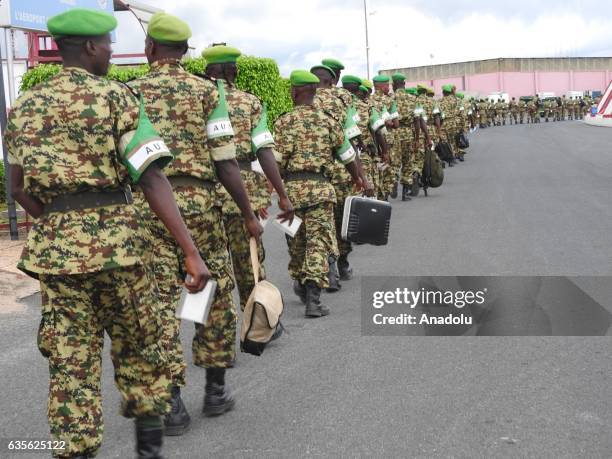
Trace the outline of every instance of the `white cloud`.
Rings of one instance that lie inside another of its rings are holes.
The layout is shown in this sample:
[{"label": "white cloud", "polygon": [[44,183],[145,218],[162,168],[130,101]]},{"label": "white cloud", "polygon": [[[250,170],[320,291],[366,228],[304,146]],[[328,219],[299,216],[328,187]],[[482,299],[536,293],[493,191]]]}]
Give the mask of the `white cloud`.
[{"label": "white cloud", "polygon": [[[612,54],[612,18],[608,15],[590,15],[576,2],[567,1],[561,5],[552,1],[530,2],[529,14],[521,14],[519,4],[524,0],[515,0],[518,10],[512,14],[512,5],[494,6],[490,1],[479,11],[473,7],[463,10],[444,7],[458,2],[435,2],[436,7],[417,1],[372,0],[368,3],[373,14],[369,16],[372,69],[426,65],[432,63],[443,63],[499,57],[529,57],[590,55],[594,53]],[[271,57],[277,60],[282,73],[286,75],[294,68],[308,68],[324,57],[337,57],[345,63],[348,72],[362,75],[366,73],[364,18],[361,0],[352,0],[295,2],[287,0],[236,0],[229,2],[178,0],[173,2],[148,0],[149,4],[162,8],[185,19],[193,29],[194,35],[191,41],[198,53],[213,42],[225,41],[240,48],[246,54]],[[118,47],[124,52],[140,52],[142,45],[142,34],[132,26],[120,30]],[[590,12],[595,5],[587,0]],[[135,43],[125,48],[126,40]]]}]

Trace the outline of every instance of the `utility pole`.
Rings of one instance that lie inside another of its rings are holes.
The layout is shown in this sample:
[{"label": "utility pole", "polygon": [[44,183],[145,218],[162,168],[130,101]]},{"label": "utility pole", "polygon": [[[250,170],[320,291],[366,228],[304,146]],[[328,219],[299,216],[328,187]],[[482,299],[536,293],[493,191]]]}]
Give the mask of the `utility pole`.
[{"label": "utility pole", "polygon": [[369,43],[368,20],[367,4],[367,0],[364,0],[364,8],[365,28],[365,32],[366,52],[367,74],[368,81],[370,78],[370,63],[369,50],[370,52]]}]

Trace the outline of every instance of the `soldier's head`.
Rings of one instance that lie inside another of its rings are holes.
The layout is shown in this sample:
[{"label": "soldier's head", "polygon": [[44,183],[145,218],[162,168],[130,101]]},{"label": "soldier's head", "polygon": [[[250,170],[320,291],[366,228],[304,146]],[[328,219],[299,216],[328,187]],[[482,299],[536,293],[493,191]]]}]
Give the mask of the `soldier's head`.
[{"label": "soldier's head", "polygon": [[405,87],[405,83],[406,77],[402,74],[398,72],[392,75],[393,89],[395,91],[406,88]]},{"label": "soldier's head", "polygon": [[390,77],[386,75],[376,75],[373,79],[374,87],[376,92],[381,92],[386,95],[390,92],[390,88],[389,85],[390,81]]},{"label": "soldier's head", "polygon": [[451,94],[452,96],[452,85],[448,84],[442,86],[442,91],[443,97],[449,97]]},{"label": "soldier's head", "polygon": [[47,23],[48,30],[57,43],[58,49],[63,60],[64,66],[78,67],[86,70],[95,75],[102,76],[107,74],[112,54],[112,50],[110,32],[116,28],[117,22],[114,16],[104,12],[83,8],[74,8],[50,18]]},{"label": "soldier's head", "polygon": [[364,80],[356,76],[347,74],[342,77],[342,87],[353,94],[357,95],[359,91],[359,87],[364,84]]},{"label": "soldier's head", "polygon": [[345,67],[339,60],[331,58],[327,58],[322,60],[321,64],[332,69],[335,75],[334,81],[333,82],[333,86],[336,86],[340,80],[341,74]]},{"label": "soldier's head", "polygon": [[153,15],[150,20],[147,31],[147,36],[145,40],[145,54],[150,64],[163,59],[175,59],[180,60],[188,49],[188,40],[192,34],[189,25],[177,17],[163,12],[158,12]]},{"label": "soldier's head", "polygon": [[231,47],[224,44],[216,44],[204,50],[202,54],[207,63],[206,70],[206,74],[210,77],[217,79],[221,79],[233,84],[237,76],[238,72],[237,61],[241,53],[237,48]]},{"label": "soldier's head", "polygon": [[366,100],[367,100],[370,94],[370,89],[363,85],[360,85],[356,94],[358,98],[365,101]]},{"label": "soldier's head", "polygon": [[290,74],[291,91],[291,95],[294,105],[298,106],[301,105],[312,105],[314,97],[315,96],[317,87],[320,82],[317,76],[306,70],[295,70]]},{"label": "soldier's head", "polygon": [[329,88],[336,85],[337,81],[336,79],[336,75],[333,69],[322,64],[313,67],[309,70],[320,80],[318,87],[323,88]]}]

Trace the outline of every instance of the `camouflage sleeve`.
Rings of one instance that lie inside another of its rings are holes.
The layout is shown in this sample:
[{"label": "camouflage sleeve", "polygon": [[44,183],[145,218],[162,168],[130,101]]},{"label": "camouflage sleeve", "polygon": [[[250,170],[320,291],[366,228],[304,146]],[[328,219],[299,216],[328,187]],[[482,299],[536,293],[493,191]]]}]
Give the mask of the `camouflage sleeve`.
[{"label": "camouflage sleeve", "polygon": [[127,171],[132,182],[137,183],[150,165],[155,164],[161,168],[165,167],[173,158],[172,154],[147,117],[142,99],[139,103],[131,91],[125,86],[117,85],[115,90],[111,91],[111,95],[109,100],[111,112],[115,117],[114,126],[115,145],[118,145],[119,162]]},{"label": "camouflage sleeve", "polygon": [[16,141],[16,134],[19,130],[15,122],[17,115],[15,111],[11,111],[8,118],[6,127],[4,135],[5,140],[7,149],[7,160],[10,165],[21,166],[21,162],[17,159],[22,155],[19,155],[19,148]]},{"label": "camouflage sleeve", "polygon": [[208,121],[206,125],[208,144],[212,161],[220,161],[234,159],[236,158],[236,148],[233,140],[234,134],[233,128],[231,124],[225,98],[223,82],[218,81],[217,91],[211,84],[210,89],[203,99],[203,107],[205,118]]},{"label": "camouflage sleeve", "polygon": [[282,117],[276,121],[274,128],[277,154],[277,161],[279,162],[279,166],[282,170],[286,170],[292,156],[293,148],[293,142],[291,132],[286,122],[286,118]]}]

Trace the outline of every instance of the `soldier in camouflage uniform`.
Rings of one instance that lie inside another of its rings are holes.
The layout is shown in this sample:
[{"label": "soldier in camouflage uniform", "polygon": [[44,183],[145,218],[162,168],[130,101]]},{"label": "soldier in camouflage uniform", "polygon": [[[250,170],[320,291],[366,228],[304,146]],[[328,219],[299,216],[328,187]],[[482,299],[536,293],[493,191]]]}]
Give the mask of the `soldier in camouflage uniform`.
[{"label": "soldier in camouflage uniform", "polygon": [[13,196],[36,221],[30,233],[18,267],[40,281],[43,311],[37,339],[40,351],[47,359],[50,371],[48,417],[52,438],[65,443],[65,449],[53,451],[57,457],[94,457],[102,442],[101,364],[105,330],[111,338],[115,381],[122,397],[122,415],[136,419],[138,457],[159,457],[163,438],[161,417],[169,409],[171,373],[164,347],[160,346],[162,326],[161,306],[150,266],[150,239],[132,202],[129,183],[139,183],[146,198],[184,254],[184,267],[193,279],[185,284],[191,291],[201,291],[209,275],[177,210],[169,184],[160,169],[172,159],[171,153],[140,111],[138,101],[126,86],[104,79],[112,52],[109,32],[118,24],[113,16],[95,10],[73,9],[49,19],[47,28],[56,39],[65,68],[47,81],[24,93],[16,102],[10,115],[5,136],[8,152]]},{"label": "soldier in camouflage uniform", "polygon": [[[337,243],[339,252],[337,259],[330,253],[329,260],[329,285],[325,290],[330,293],[337,292],[341,287],[339,280],[350,280],[353,276],[353,271],[349,264],[348,257],[352,250],[351,243],[342,239],[341,233],[344,205],[347,198],[354,194],[354,186],[350,175],[342,164],[336,162],[332,162],[327,172],[336,193],[336,202],[334,206],[334,213]],[[344,127],[349,109],[353,104],[353,97],[346,89],[337,86],[344,65],[336,59],[329,58],[323,60],[321,65],[313,68],[317,78],[321,77],[314,103],[317,108],[324,111]],[[355,162],[363,178],[363,169],[358,157]],[[357,147],[356,140],[351,138],[354,147]],[[369,182],[365,187],[370,188]],[[299,287],[296,283],[295,288]]]},{"label": "soldier in camouflage uniform", "polygon": [[276,145],[282,159],[281,168],[284,174],[287,192],[296,209],[296,215],[302,219],[302,224],[294,238],[287,238],[290,256],[289,271],[291,278],[298,281],[298,291],[300,298],[306,305],[305,312],[306,317],[318,318],[329,314],[329,309],[320,302],[321,289],[328,286],[329,254],[338,256],[333,210],[336,199],[334,188],[325,173],[331,166],[335,158],[345,164],[355,182],[361,187],[362,183],[358,166],[355,162],[356,154],[345,135],[342,126],[330,116],[315,108],[314,99],[319,79],[308,71],[295,71],[291,73],[292,97],[295,108],[278,119],[275,124]]},{"label": "soldier in camouflage uniform", "polygon": [[[236,62],[241,53],[235,48],[219,45],[204,49],[203,56],[207,61],[206,75],[218,81],[223,81],[230,118],[234,132],[234,142],[236,146],[236,157],[252,208],[264,218],[268,216],[267,209],[271,204],[271,198],[267,186],[266,177],[270,180],[279,197],[279,206],[282,212],[278,215],[281,221],[293,220],[293,207],[287,196],[277,165],[274,149],[274,140],[267,126],[267,115],[257,97],[236,88],[235,82],[238,72]],[[235,278],[238,288],[241,310],[243,310],[254,286],[254,278],[250,255],[250,234],[245,226],[241,211],[222,185],[218,183],[217,190],[222,203],[223,219],[229,242]],[[259,240],[258,249],[260,268],[259,279],[265,279],[264,261],[265,255],[263,244]],[[253,161],[259,161],[265,175],[255,172],[252,167]]]},{"label": "soldier in camouflage uniform", "polygon": [[[310,70],[319,80],[318,85],[313,103],[316,109],[324,112],[342,126],[346,123],[349,108],[352,103],[352,96],[345,91],[336,87],[338,74],[344,69],[343,65],[335,59],[326,59],[323,61],[330,65],[322,64],[314,67]],[[328,260],[328,285],[325,290],[331,294],[341,290],[340,277],[337,260],[341,257],[347,267],[348,263],[348,256],[352,251],[352,244],[341,237],[341,227],[345,200],[353,194],[353,185],[346,171],[341,165],[333,164],[327,172],[335,191],[336,199],[334,206],[334,215],[336,235],[336,242],[338,249],[338,255],[330,254]],[[352,268],[347,268],[344,273],[345,280],[352,278]],[[294,288],[296,292],[300,291],[299,281],[295,279]]]},{"label": "soldier in camouflage uniform", "polygon": [[396,93],[396,100],[398,108],[400,129],[399,130],[401,142],[402,158],[402,167],[400,181],[402,185],[402,201],[411,201],[411,192],[414,182],[413,172],[414,170],[412,162],[416,159],[416,149],[415,136],[417,129],[415,113],[418,92],[416,88],[412,87]]},{"label": "soldier in camouflage uniform", "polygon": [[[258,239],[262,229],[250,206],[247,194],[240,177],[232,128],[225,101],[223,84],[194,76],[183,69],[179,61],[188,48],[187,41],[191,34],[188,25],[176,17],[163,13],[156,13],[150,21],[145,46],[145,53],[151,66],[149,74],[129,84],[144,98],[150,120],[166,142],[175,158],[167,172],[177,203],[200,253],[208,266],[218,285],[206,325],[197,324],[192,344],[194,364],[207,370],[203,413],[210,416],[220,414],[233,408],[234,400],[225,383],[225,370],[234,362],[237,313],[232,294],[234,283],[226,231],[216,193],[216,186],[219,181],[227,188],[241,210],[245,225],[251,235]],[[155,238],[157,280],[164,300],[164,343],[169,350],[173,367],[173,411],[165,418],[166,434],[181,435],[189,425],[189,417],[180,397],[180,387],[185,384],[185,364],[180,343],[180,321],[174,316],[180,297],[180,283],[185,274],[180,269],[180,256],[176,244],[156,219],[148,216],[146,206],[142,205],[142,212]]]},{"label": "soldier in camouflage uniform", "polygon": [[518,119],[519,107],[514,96],[512,98],[509,104],[510,118],[510,123],[515,125],[518,124]]}]

